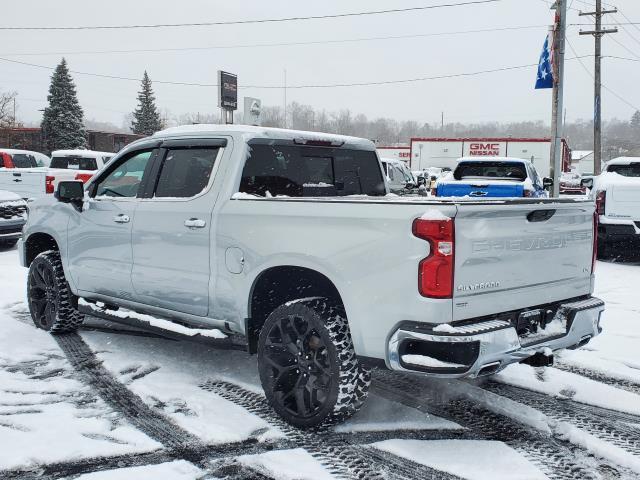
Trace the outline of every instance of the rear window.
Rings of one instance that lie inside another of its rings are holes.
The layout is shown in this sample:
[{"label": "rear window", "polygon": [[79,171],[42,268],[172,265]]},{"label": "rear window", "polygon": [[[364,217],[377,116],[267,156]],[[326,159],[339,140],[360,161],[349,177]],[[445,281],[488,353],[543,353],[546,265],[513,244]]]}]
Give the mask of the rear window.
[{"label": "rear window", "polygon": [[26,154],[12,154],[12,160],[15,168],[34,168],[38,166],[38,165],[34,156]]},{"label": "rear window", "polygon": [[75,156],[65,156],[63,157],[53,157],[51,161],[50,168],[62,169],[85,170],[97,170],[97,162],[95,158],[90,158]]},{"label": "rear window", "polygon": [[623,176],[630,177],[640,177],[640,163],[632,163],[628,165],[610,165],[607,169],[608,172],[613,172]]},{"label": "rear window", "polygon": [[454,172],[454,178],[457,180],[462,180],[466,178],[488,178],[498,180],[511,180],[524,181],[527,177],[525,165],[521,163],[505,162],[460,162]]},{"label": "rear window", "polygon": [[245,164],[240,185],[240,192],[266,197],[273,196],[305,197],[358,195],[362,194],[375,196],[386,195],[385,187],[379,162],[375,152],[348,149],[299,146],[286,146],[254,144],[250,146],[250,155]]}]

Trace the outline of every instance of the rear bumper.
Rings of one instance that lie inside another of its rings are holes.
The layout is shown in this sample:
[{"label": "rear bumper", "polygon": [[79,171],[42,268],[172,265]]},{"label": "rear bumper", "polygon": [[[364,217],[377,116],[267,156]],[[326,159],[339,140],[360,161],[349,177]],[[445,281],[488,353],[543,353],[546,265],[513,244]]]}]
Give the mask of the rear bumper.
[{"label": "rear bumper", "polygon": [[617,220],[613,223],[608,223],[601,215],[598,230],[599,238],[615,241],[617,240],[640,239],[640,222],[629,220]]},{"label": "rear bumper", "polygon": [[[604,302],[597,298],[591,297],[585,300],[563,304],[556,314],[566,317],[566,332],[524,345],[511,323],[501,320],[485,320],[479,323],[443,329],[435,325],[401,325],[393,334],[388,343],[387,365],[393,370],[421,373],[430,376],[450,378],[474,377],[496,373],[512,363],[520,362],[540,352],[556,350],[583,345],[601,332],[600,323],[601,314],[604,310]],[[419,348],[425,356],[405,354],[408,345]]]}]

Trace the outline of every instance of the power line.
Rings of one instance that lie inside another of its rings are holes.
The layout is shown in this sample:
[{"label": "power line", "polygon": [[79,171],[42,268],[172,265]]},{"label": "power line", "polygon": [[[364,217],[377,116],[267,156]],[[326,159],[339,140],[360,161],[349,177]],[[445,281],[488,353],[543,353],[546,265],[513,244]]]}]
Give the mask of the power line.
[{"label": "power line", "polygon": [[197,51],[221,49],[236,49],[292,46],[301,46],[350,43],[373,41],[396,40],[442,36],[498,32],[531,29],[545,28],[548,25],[530,25],[528,26],[502,27],[482,29],[452,31],[450,32],[439,32],[420,34],[413,34],[389,36],[364,37],[358,38],[292,42],[248,44],[225,45],[194,47],[181,47],[146,49],[104,50],[92,51],[43,52],[8,53],[2,53],[1,56],[62,56],[66,55],[103,54],[140,53],[167,52]]},{"label": "power line", "polygon": [[640,59],[640,56],[631,49],[623,44],[619,41],[613,37],[610,37],[611,41],[612,40],[621,47],[632,55],[639,59]]},{"label": "power line", "polygon": [[[350,83],[318,84],[287,85],[287,89],[312,89],[367,86],[375,86],[412,83],[433,80],[474,76],[534,67],[539,64],[531,64],[502,67],[471,72],[466,72],[451,74],[445,74],[433,76],[381,81],[356,82]],[[110,75],[73,70],[69,70],[70,73],[101,78],[128,81],[140,82],[139,78]],[[217,87],[217,84],[191,82],[173,81],[153,80],[153,83],[183,86],[212,87]],[[36,64],[3,58],[0,57],[0,62],[5,62],[53,71],[56,67],[52,67]],[[283,85],[240,85],[240,88],[251,89],[282,89]],[[593,57],[593,55],[587,55],[566,60],[573,60],[579,58],[584,58]]]},{"label": "power line", "polygon": [[337,14],[263,19],[207,22],[181,23],[149,24],[115,25],[81,26],[41,26],[37,27],[5,26],[0,27],[0,30],[23,31],[44,30],[42,31],[83,30],[140,29],[163,28],[216,26],[272,23],[276,23],[296,21],[317,20],[376,15],[402,13],[444,8],[495,3],[503,1],[501,0],[471,0],[463,2],[451,3],[414,7],[358,12],[354,12]]}]

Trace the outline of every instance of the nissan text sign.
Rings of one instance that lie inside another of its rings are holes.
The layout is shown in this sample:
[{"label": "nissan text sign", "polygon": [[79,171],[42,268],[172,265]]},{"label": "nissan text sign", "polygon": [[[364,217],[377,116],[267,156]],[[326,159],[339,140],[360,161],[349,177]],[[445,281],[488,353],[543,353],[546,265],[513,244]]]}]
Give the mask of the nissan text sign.
[{"label": "nissan text sign", "polygon": [[504,156],[506,152],[506,144],[503,142],[479,141],[474,141],[472,142],[465,142],[465,149],[464,156],[479,157],[493,157]]},{"label": "nissan text sign", "polygon": [[218,102],[218,106],[226,110],[237,110],[238,98],[238,88],[237,75],[222,71],[218,71],[218,89],[219,95]]}]

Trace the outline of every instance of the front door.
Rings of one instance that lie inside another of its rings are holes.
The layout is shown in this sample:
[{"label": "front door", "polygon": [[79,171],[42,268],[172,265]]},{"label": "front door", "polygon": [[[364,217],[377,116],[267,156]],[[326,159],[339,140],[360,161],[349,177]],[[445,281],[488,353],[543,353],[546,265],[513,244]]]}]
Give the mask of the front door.
[{"label": "front door", "polygon": [[156,185],[149,197],[141,200],[136,211],[132,234],[133,265],[132,280],[134,291],[138,302],[192,315],[206,316],[208,312],[212,256],[211,235],[211,220],[215,197],[211,189],[214,172],[224,144],[211,141],[199,144],[195,143],[170,145],[165,142],[159,154],[160,164]]},{"label": "front door", "polygon": [[71,218],[68,227],[68,244],[71,276],[80,291],[100,294],[125,299],[132,299],[131,271],[132,263],[131,234],[133,221],[143,180],[149,169],[154,149],[133,152],[122,158],[100,177],[90,190],[89,199],[84,202],[83,209]]}]

